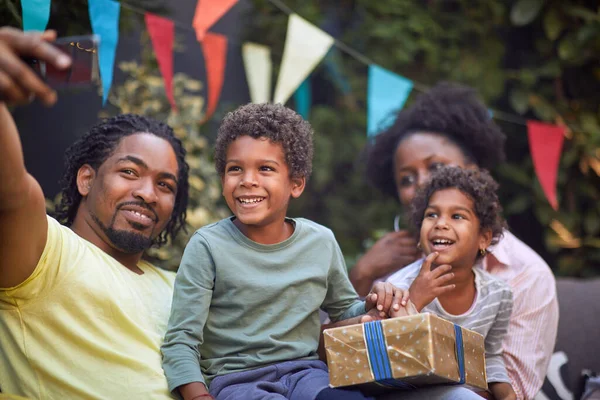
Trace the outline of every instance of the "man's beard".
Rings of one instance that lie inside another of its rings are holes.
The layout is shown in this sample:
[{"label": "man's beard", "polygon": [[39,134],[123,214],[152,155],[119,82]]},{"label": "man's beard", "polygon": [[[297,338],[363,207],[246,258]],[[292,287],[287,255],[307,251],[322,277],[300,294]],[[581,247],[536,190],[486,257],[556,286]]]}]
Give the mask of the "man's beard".
[{"label": "man's beard", "polygon": [[150,236],[146,236],[139,233],[126,230],[118,230],[113,227],[116,217],[117,210],[112,219],[109,226],[104,225],[94,213],[90,213],[91,216],[105,234],[112,245],[121,251],[128,254],[133,254],[143,252],[152,246],[153,242]]}]

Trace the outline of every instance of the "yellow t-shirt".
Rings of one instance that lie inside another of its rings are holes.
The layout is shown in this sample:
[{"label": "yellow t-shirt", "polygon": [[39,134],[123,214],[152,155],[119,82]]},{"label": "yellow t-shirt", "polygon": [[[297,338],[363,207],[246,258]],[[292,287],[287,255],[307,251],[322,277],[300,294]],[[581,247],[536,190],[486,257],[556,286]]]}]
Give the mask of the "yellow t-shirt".
[{"label": "yellow t-shirt", "polygon": [[171,399],[161,364],[160,346],[166,330],[171,304],[175,274],[158,269],[143,261],[138,265],[145,273],[138,276],[98,248],[48,216],[48,240],[37,267],[27,280],[14,288],[0,289],[0,387],[3,393],[14,394],[33,399]]}]

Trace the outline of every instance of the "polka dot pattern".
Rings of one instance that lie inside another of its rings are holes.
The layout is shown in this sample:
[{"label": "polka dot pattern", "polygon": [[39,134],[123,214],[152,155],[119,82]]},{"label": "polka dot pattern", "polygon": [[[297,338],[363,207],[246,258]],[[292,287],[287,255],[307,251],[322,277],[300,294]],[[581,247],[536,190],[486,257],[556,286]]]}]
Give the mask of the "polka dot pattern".
[{"label": "polka dot pattern", "polygon": [[[418,386],[454,382],[458,382],[460,379],[455,347],[455,333],[453,324],[432,314],[425,313],[409,316],[389,319],[381,321],[392,372],[394,378]],[[334,388],[370,382],[374,379],[364,338],[363,324],[358,324],[344,327],[324,330],[324,339],[330,373],[330,383]],[[465,359],[465,368],[466,384],[479,389],[487,389],[487,378],[485,374],[484,339],[482,335],[462,328]]]}]

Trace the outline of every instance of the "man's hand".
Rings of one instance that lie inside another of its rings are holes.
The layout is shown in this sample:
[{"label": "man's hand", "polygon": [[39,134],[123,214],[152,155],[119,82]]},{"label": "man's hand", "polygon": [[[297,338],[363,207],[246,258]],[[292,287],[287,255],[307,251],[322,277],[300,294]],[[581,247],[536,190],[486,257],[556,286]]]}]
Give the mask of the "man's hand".
[{"label": "man's hand", "polygon": [[421,253],[417,248],[417,244],[415,239],[411,233],[407,231],[399,231],[397,232],[390,232],[377,241],[360,259],[350,272],[350,278],[359,295],[363,296],[367,294],[374,281],[392,273],[410,264],[418,259]]},{"label": "man's hand", "polygon": [[433,252],[427,256],[422,265],[419,274],[412,284],[409,290],[411,300],[418,312],[437,297],[454,289],[455,284],[447,284],[455,275],[450,271],[452,267],[447,264],[437,266],[432,272],[431,267],[433,261],[437,258],[439,253]]},{"label": "man's hand", "polygon": [[71,63],[70,58],[52,45],[48,43],[56,39],[56,34],[53,30],[42,33],[25,33],[14,28],[4,27],[0,29],[0,101],[5,101],[14,104],[22,104],[30,102],[33,98],[38,97],[45,105],[53,105],[56,100],[56,93],[38,77],[34,71],[23,61],[21,57],[31,57],[47,63],[59,69],[66,69]]},{"label": "man's hand", "polygon": [[392,311],[398,311],[401,306],[405,306],[409,298],[409,292],[396,287],[388,282],[378,282],[373,287],[365,299],[365,308],[367,312],[375,308],[378,311],[381,318],[385,318],[389,316]]}]

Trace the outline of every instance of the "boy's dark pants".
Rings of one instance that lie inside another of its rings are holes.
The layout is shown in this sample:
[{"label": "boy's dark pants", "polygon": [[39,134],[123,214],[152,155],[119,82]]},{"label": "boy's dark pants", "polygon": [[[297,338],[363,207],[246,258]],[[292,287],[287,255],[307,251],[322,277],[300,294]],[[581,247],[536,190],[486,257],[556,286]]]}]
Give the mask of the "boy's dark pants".
[{"label": "boy's dark pants", "polygon": [[[218,400],[279,400],[283,399],[296,400],[333,400],[338,399],[357,400],[368,399],[358,392],[328,389],[329,379],[327,367],[323,362],[316,360],[301,360],[299,361],[289,361],[251,370],[227,374],[214,378],[210,386],[210,393]],[[319,395],[325,389],[325,391]]]}]

